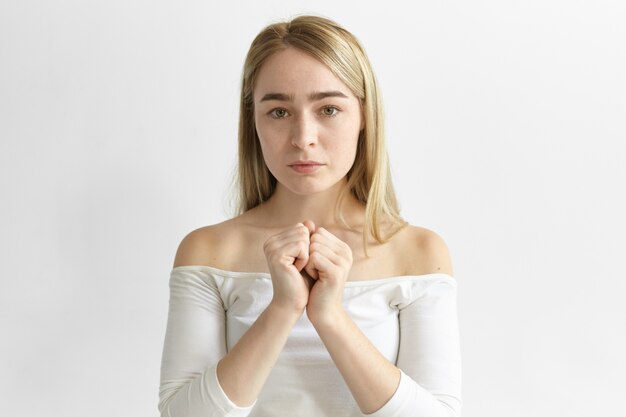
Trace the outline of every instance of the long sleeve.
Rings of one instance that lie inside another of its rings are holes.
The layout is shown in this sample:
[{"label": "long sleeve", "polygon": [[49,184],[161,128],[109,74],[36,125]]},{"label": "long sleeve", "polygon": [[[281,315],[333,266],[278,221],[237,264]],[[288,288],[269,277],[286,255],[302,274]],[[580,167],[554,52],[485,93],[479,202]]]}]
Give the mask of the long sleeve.
[{"label": "long sleeve", "polygon": [[409,303],[399,307],[400,337],[397,364],[401,371],[400,383],[392,398],[380,409],[367,417],[459,417],[461,410],[461,378],[462,374],[456,299],[457,291],[456,281],[450,278],[432,282]]},{"label": "long sleeve", "polygon": [[226,353],[225,324],[225,310],[214,277],[200,270],[186,269],[174,268],[171,274],[169,284],[170,293],[168,318],[162,356],[158,409],[162,417],[213,417],[224,416],[243,417],[249,415],[254,404],[248,407],[239,407],[230,401],[220,386],[216,374],[217,363]]}]

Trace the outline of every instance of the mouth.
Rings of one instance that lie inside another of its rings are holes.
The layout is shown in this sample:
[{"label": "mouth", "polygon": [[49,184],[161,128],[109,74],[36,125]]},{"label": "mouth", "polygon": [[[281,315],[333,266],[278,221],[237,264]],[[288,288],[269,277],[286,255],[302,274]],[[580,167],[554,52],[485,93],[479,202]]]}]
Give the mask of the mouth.
[{"label": "mouth", "polygon": [[321,168],[324,164],[314,161],[301,161],[303,162],[298,162],[287,165],[298,173],[312,173]]}]

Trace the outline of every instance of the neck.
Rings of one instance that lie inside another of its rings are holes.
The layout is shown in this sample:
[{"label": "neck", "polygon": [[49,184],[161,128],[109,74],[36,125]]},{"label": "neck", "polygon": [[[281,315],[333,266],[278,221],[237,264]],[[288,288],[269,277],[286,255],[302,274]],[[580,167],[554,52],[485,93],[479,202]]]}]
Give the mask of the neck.
[{"label": "neck", "polygon": [[344,227],[339,218],[335,213],[336,204],[342,191],[346,190],[341,210],[347,223],[351,226],[363,223],[364,207],[347,189],[347,179],[344,179],[332,187],[319,193],[303,195],[293,193],[278,182],[276,189],[268,201],[258,207],[265,218],[264,224],[269,227],[282,227],[309,220],[313,221],[315,225],[327,228]]}]

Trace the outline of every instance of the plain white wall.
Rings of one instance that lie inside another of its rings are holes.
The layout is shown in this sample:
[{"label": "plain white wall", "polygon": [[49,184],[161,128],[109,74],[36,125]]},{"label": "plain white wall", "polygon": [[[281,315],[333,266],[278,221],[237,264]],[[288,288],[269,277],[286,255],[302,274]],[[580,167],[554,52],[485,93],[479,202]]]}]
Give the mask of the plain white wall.
[{"label": "plain white wall", "polygon": [[391,163],[403,214],[411,223],[435,230],[449,243],[459,287],[459,308],[464,366],[464,413],[465,417],[626,415],[621,399],[626,385],[626,325],[624,255],[626,247],[626,173],[624,152],[626,104],[626,7],[619,1],[498,0],[403,3],[265,1],[261,2],[85,1],[1,1],[0,12],[0,270],[0,412],[20,416],[156,416],[160,362],[167,312],[169,275],[178,243],[191,230],[226,219],[227,190],[235,162],[240,71],[247,48],[257,32],[270,22],[309,12],[329,16],[356,34],[369,54],[384,94]]}]

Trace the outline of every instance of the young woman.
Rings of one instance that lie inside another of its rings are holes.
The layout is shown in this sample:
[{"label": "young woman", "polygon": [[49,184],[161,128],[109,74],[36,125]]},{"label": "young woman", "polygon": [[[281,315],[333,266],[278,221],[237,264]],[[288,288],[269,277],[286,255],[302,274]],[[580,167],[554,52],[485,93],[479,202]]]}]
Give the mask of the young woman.
[{"label": "young woman", "polygon": [[253,40],[243,70],[239,134],[240,211],[235,218],[190,232],[179,245],[170,279],[169,312],[162,359],[159,409],[162,416],[459,416],[461,406],[461,367],[456,306],[456,285],[446,244],[433,230],[408,225],[400,216],[391,181],[384,139],[380,94],[366,54],[353,35],[332,21],[314,16],[301,16],[291,21],[268,26]]}]

